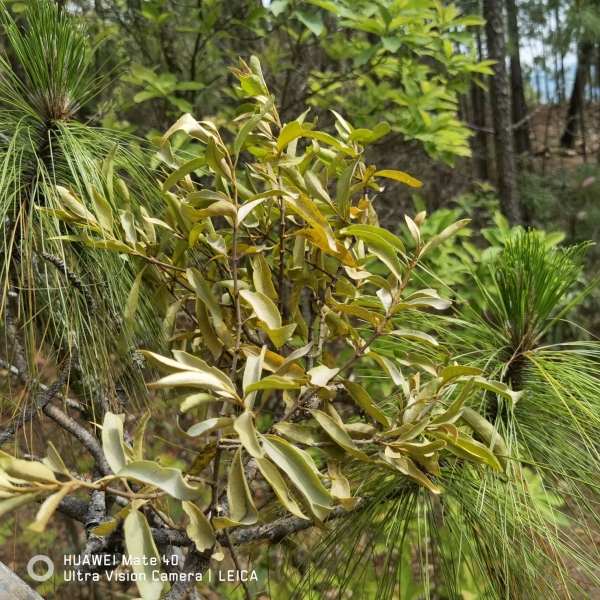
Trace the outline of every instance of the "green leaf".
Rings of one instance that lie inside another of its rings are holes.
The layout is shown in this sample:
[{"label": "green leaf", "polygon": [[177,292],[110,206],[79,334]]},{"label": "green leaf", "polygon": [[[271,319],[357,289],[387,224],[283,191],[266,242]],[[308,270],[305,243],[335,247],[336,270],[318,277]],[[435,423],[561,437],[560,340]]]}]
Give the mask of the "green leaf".
[{"label": "green leaf", "polygon": [[220,327],[223,323],[221,310],[215,298],[212,293],[208,284],[200,271],[194,268],[189,268],[186,272],[188,280],[193,286],[198,297],[203,301],[211,315],[215,327]]},{"label": "green leaf", "polygon": [[372,462],[368,456],[358,449],[344,428],[331,417],[322,411],[316,410],[309,411],[325,431],[332,439],[336,443],[346,451],[346,452],[364,462]]},{"label": "green leaf", "polygon": [[190,371],[185,371],[170,375],[148,385],[151,387],[159,389],[171,387],[182,387],[182,386],[195,388],[206,389],[228,398],[236,399],[237,395],[230,386],[224,385],[222,379],[210,372]]},{"label": "green leaf", "polygon": [[106,199],[100,195],[96,188],[92,184],[90,188],[92,200],[92,205],[98,221],[101,227],[106,231],[112,233],[113,229],[113,219],[112,208]]},{"label": "green leaf", "polygon": [[277,140],[277,151],[281,153],[290,143],[300,137],[307,137],[312,139],[316,139],[345,152],[349,155],[353,157],[357,156],[356,152],[332,136],[323,132],[311,130],[311,125],[306,124],[302,124],[297,121],[293,121],[284,126],[281,131]]},{"label": "green leaf", "polygon": [[420,253],[421,258],[426,253],[431,251],[451,237],[461,229],[465,227],[470,221],[470,219],[465,219],[457,222],[453,224],[446,228],[432,240],[424,245]]},{"label": "green leaf", "polygon": [[163,192],[167,192],[182,179],[184,179],[189,174],[206,165],[206,159],[203,157],[197,157],[187,162],[174,171],[164,182],[162,188]]},{"label": "green leaf", "polygon": [[457,365],[453,365],[444,368],[440,373],[444,384],[453,379],[463,376],[478,376],[482,375],[483,371],[475,367]]},{"label": "green leaf", "polygon": [[117,344],[117,353],[121,356],[127,355],[129,349],[128,338],[133,334],[135,317],[139,300],[140,289],[143,276],[147,267],[145,266],[138,274],[135,279],[128,295],[123,313],[123,321]]},{"label": "green leaf", "polygon": [[344,220],[348,221],[350,217],[350,191],[352,179],[356,169],[357,161],[352,161],[343,171],[338,180],[336,188],[336,198],[338,211]]},{"label": "green leaf", "polygon": [[269,389],[288,390],[295,389],[299,389],[301,385],[301,381],[277,375],[271,375],[251,384],[245,388],[245,393],[248,394],[254,391]]},{"label": "green leaf", "polygon": [[[521,391],[516,392],[511,390],[507,385],[501,382],[494,381],[490,381],[482,377],[473,377],[474,385],[487,390],[498,394],[511,401],[512,404],[516,404],[525,392]],[[463,382],[468,378],[461,378],[456,381]]]},{"label": "green leaf", "polygon": [[268,456],[289,478],[306,499],[313,513],[321,520],[325,519],[332,509],[330,505],[332,497],[321,482],[303,453],[284,440],[272,435],[267,435],[263,438],[263,449]]},{"label": "green leaf", "polygon": [[258,441],[257,432],[254,425],[254,421],[252,413],[248,410],[247,410],[234,421],[233,425],[235,430],[238,434],[239,438],[247,452],[254,458],[260,458],[264,456]]},{"label": "green leaf", "polygon": [[337,374],[339,372],[339,368],[330,368],[323,364],[321,364],[309,370],[307,374],[310,378],[310,383],[315,386],[322,387],[326,387],[330,380],[334,378]]},{"label": "green leaf", "polygon": [[311,200],[302,194],[291,196],[284,196],[285,203],[289,206],[298,214],[303,218],[318,231],[322,230],[326,236],[329,246],[332,251],[337,251],[337,245],[335,236],[329,223],[316,206]]},{"label": "green leaf", "polygon": [[318,14],[305,11],[298,10],[293,13],[295,17],[299,20],[318,38],[324,31],[324,26],[322,20]]},{"label": "green leaf", "polygon": [[11,478],[33,482],[57,484],[57,480],[51,469],[44,465],[36,461],[28,461],[15,458],[5,452],[0,451],[0,469]]},{"label": "green leaf", "polygon": [[377,421],[386,427],[390,427],[390,422],[387,416],[374,404],[372,399],[365,389],[358,384],[347,380],[343,380],[344,387],[361,408]]},{"label": "green leaf", "polygon": [[163,583],[153,578],[152,572],[160,569],[160,556],[154,542],[150,528],[144,516],[140,511],[133,509],[126,518],[124,524],[125,540],[128,554],[132,559],[132,568],[134,573],[138,575],[137,586],[143,600],[159,600],[162,595]]},{"label": "green leaf", "polygon": [[216,529],[221,529],[226,527],[242,525],[250,525],[256,523],[258,519],[258,512],[253,503],[249,487],[245,476],[241,458],[241,449],[237,449],[231,464],[227,488],[227,496],[229,504],[229,517],[220,517],[213,519],[213,523]]},{"label": "green leaf", "polygon": [[13,512],[19,508],[35,501],[41,495],[40,491],[36,493],[24,493],[16,495],[10,498],[0,501],[0,518],[4,517],[4,516]]},{"label": "green leaf", "polygon": [[303,514],[297,503],[290,494],[289,490],[283,478],[277,469],[268,459],[264,458],[256,458],[257,465],[262,474],[273,490],[276,494],[283,506],[293,515],[302,519],[311,520]]},{"label": "green leaf", "polygon": [[259,112],[246,121],[246,122],[239,131],[234,141],[234,153],[237,158],[247,137],[264,117],[274,106],[275,96],[271,95],[268,100],[264,103]]},{"label": "green leaf", "polygon": [[181,503],[183,509],[190,518],[190,523],[186,528],[186,532],[188,536],[194,543],[198,552],[203,552],[213,547],[216,541],[216,536],[213,528],[204,514],[196,505],[189,501],[185,501]]},{"label": "green leaf", "polygon": [[61,501],[76,487],[73,485],[66,484],[57,492],[48,497],[42,504],[39,509],[34,520],[28,527],[31,530],[38,533],[43,533],[49,520],[56,510]]},{"label": "green leaf", "polygon": [[266,296],[258,292],[252,292],[248,290],[240,290],[239,293],[242,298],[251,305],[259,320],[263,321],[270,329],[276,329],[281,327],[281,316],[275,304]]},{"label": "green leaf", "polygon": [[235,421],[229,417],[214,417],[193,425],[186,433],[179,429],[178,433],[187,439],[192,439],[212,433],[220,429],[231,426]]},{"label": "green leaf", "polygon": [[199,497],[202,492],[201,488],[191,486],[183,479],[181,470],[175,468],[163,467],[154,461],[143,460],[131,462],[117,473],[116,477],[121,478],[123,477],[160,488],[176,499],[181,500],[193,500]]},{"label": "green leaf", "polygon": [[108,411],[104,418],[102,430],[102,446],[108,463],[114,473],[118,473],[127,463],[123,437],[123,433],[124,415],[116,415]]},{"label": "green leaf", "polygon": [[439,343],[431,336],[422,332],[414,330],[396,330],[389,332],[389,336],[390,335],[407,339],[413,341],[418,341],[433,346],[439,346]]},{"label": "green leaf", "polygon": [[52,442],[48,442],[46,457],[42,461],[43,464],[49,468],[55,473],[64,475],[71,478],[71,475],[58,451],[56,449]]},{"label": "green leaf", "polygon": [[406,184],[412,187],[422,187],[423,183],[403,172],[394,170],[382,170],[374,173],[374,177],[382,177],[392,179]]},{"label": "green leaf", "polygon": [[278,299],[278,295],[273,282],[271,269],[263,255],[259,253],[252,259],[253,273],[253,281],[256,291],[266,296],[275,303]]},{"label": "green leaf", "polygon": [[401,255],[406,256],[406,250],[402,241],[395,235],[383,228],[371,225],[352,225],[341,230],[341,235],[352,235],[367,242],[375,236],[382,239]]},{"label": "green leaf", "polygon": [[492,424],[484,417],[469,407],[465,407],[462,412],[461,419],[470,426],[477,435],[489,446],[491,446],[492,450],[497,457],[505,471],[508,465],[507,457],[509,453],[505,442],[503,438]]},{"label": "green leaf", "polygon": [[147,424],[151,416],[150,411],[146,411],[142,416],[137,424],[134,436],[133,451],[133,459],[138,461],[143,459],[143,448],[144,440],[146,429]]}]

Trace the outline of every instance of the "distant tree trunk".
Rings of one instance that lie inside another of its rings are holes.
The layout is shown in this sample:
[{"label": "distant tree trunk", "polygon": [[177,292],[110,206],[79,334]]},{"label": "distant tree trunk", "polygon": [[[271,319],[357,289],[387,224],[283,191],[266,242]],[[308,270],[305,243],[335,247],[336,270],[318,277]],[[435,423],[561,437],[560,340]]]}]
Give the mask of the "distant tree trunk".
[{"label": "distant tree trunk", "polygon": [[578,128],[578,121],[581,120],[580,115],[582,115],[585,102],[585,90],[587,74],[589,69],[593,46],[591,42],[582,42],[579,48],[577,69],[563,134],[560,141],[561,147],[573,149]]},{"label": "distant tree trunk", "polygon": [[509,47],[512,102],[512,124],[523,123],[514,129],[514,149],[517,154],[530,154],[531,148],[529,129],[529,125],[526,120],[527,114],[527,107],[525,99],[522,71],[520,57],[520,40],[517,16],[517,9],[516,0],[506,0],[507,18],[509,41]]},{"label": "distant tree trunk", "polygon": [[486,33],[489,58],[497,62],[493,68],[495,75],[490,78],[490,97],[494,129],[494,141],[499,193],[503,213],[513,226],[522,224],[522,216],[516,182],[516,169],[513,146],[510,99],[508,91],[502,0],[484,0],[483,5],[486,22]]},{"label": "distant tree trunk", "polygon": [[[472,122],[475,127],[474,135],[471,139],[472,156],[473,176],[477,179],[484,180],[488,179],[489,175],[488,167],[489,159],[488,136],[485,130],[486,126],[486,117],[485,94],[484,90],[477,84],[470,82],[470,99],[472,110]],[[478,30],[476,36],[479,61],[483,60],[482,40]]]}]

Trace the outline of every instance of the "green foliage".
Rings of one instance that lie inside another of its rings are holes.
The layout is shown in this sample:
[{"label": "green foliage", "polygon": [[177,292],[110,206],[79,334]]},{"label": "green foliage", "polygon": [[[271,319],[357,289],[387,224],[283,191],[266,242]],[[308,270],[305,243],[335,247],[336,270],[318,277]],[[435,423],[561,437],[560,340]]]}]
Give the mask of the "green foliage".
[{"label": "green foliage", "polygon": [[[400,491],[425,489],[440,495],[441,461],[484,474],[489,467],[503,473],[507,461],[472,436],[489,425],[483,417],[464,419],[463,406],[477,389],[487,389],[515,403],[519,396],[502,384],[484,379],[482,370],[459,365],[432,335],[404,326],[405,314],[450,306],[431,289],[404,293],[419,260],[467,224],[459,221],[428,241],[420,236],[425,213],[406,218],[415,251],[408,253],[402,240],[377,226],[371,195],[389,177],[417,186],[421,184],[401,171],[380,171],[362,161],[363,148],[374,138],[374,131],[357,130],[340,118],[344,132],[335,138],[304,119],[282,124],[264,82],[259,62],[254,58],[233,71],[248,96],[233,147],[226,145],[214,124],[184,116],[162,137],[162,151],[175,131],[182,131],[201,144],[200,158],[183,159],[162,185],[165,208],[160,220],[142,210],[114,215],[108,202],[97,200],[89,204],[58,187],[61,205],[52,213],[84,233],[62,236],[62,240],[142,259],[123,315],[123,327],[136,329],[135,315],[142,284],[164,308],[163,323],[175,359],[144,351],[146,358],[168,374],[151,387],[178,391],[191,414],[200,403],[208,405],[203,418],[178,435],[190,443],[208,435],[217,450],[193,470],[197,475],[210,470],[217,484],[225,475],[228,510],[220,515],[214,497],[205,510],[214,529],[253,525],[260,517],[243,468],[252,457],[272,494],[270,502],[293,514],[321,525],[339,503],[345,511],[355,510],[360,500],[346,477],[362,465],[390,480]],[[42,491],[50,493],[32,526],[42,530],[60,498],[79,489],[103,489],[111,483],[130,480],[143,485],[147,497],[188,502],[201,498],[203,489],[186,480],[185,471],[142,458],[143,426],[132,449],[124,440],[123,418],[106,411],[102,433],[104,453],[113,474],[92,483],[73,478],[51,445],[44,465],[0,457],[7,497],[0,510],[9,511],[16,501],[35,499]],[[409,362],[412,373],[403,377],[399,364],[374,352],[375,342],[395,339],[414,348],[432,347],[437,355],[433,375]],[[365,360],[377,362],[397,390],[395,401],[376,402],[359,383],[345,379],[354,363]],[[145,520],[134,504],[124,523],[127,547],[144,548],[150,543]],[[327,348],[342,341],[349,349],[336,360]],[[32,484],[19,491],[11,482],[17,473]],[[144,598],[157,598],[158,588],[139,588]],[[203,536],[216,538],[208,522],[202,521]],[[375,265],[385,267],[387,278],[370,271]],[[234,452],[226,477],[227,452]],[[58,481],[52,471],[65,475],[68,481]],[[190,321],[175,317],[183,311]]]}]

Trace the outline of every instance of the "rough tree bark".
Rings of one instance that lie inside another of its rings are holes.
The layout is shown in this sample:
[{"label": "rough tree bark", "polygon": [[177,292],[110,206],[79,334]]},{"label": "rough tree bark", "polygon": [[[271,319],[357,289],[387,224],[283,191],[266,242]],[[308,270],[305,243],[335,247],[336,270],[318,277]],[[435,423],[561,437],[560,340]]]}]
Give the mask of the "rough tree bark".
[{"label": "rough tree bark", "polygon": [[[470,88],[470,101],[472,112],[472,122],[474,126],[474,135],[471,139],[472,157],[473,174],[476,179],[484,180],[488,179],[489,152],[486,128],[486,117],[485,94],[484,89],[471,81]],[[477,41],[479,60],[483,60],[481,34],[477,31]]]},{"label": "rough tree bark", "polygon": [[513,124],[519,124],[514,130],[514,149],[516,154],[529,154],[531,151],[531,146],[529,129],[529,125],[526,119],[527,115],[527,107],[525,98],[522,71],[520,57],[520,40],[517,16],[517,9],[516,0],[506,0],[507,18],[509,41],[510,71],[512,99],[512,120]]},{"label": "rough tree bark", "polygon": [[569,105],[564,131],[560,141],[561,147],[573,149],[577,135],[579,117],[583,111],[585,100],[584,96],[587,74],[589,70],[593,48],[593,44],[589,42],[582,42],[579,47],[577,70]]},{"label": "rough tree bark", "polygon": [[494,129],[494,142],[499,194],[502,210],[512,226],[520,225],[522,221],[522,213],[516,183],[516,169],[513,145],[513,136],[511,118],[511,105],[508,90],[502,0],[484,0],[483,4],[484,14],[486,21],[486,33],[489,58],[497,62],[493,67],[495,75],[490,78],[490,97]]}]

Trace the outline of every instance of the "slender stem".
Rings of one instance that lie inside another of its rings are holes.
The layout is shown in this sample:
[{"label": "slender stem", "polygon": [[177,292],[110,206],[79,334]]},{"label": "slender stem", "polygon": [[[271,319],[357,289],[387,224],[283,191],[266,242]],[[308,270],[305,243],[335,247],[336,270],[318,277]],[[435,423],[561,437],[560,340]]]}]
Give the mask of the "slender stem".
[{"label": "slender stem", "polygon": [[[232,541],[229,533],[227,527],[222,531],[224,531],[225,538],[238,573],[242,572],[242,566],[239,557]],[[245,592],[246,600],[252,600],[251,593],[248,584],[249,583],[242,578],[241,582]]]}]

